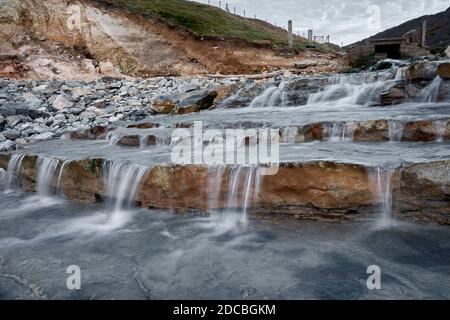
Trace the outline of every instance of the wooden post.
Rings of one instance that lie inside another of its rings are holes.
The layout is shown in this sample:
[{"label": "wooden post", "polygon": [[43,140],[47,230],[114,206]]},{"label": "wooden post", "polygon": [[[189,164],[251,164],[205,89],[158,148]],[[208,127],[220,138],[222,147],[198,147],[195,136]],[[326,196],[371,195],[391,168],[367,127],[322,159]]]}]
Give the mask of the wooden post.
[{"label": "wooden post", "polygon": [[424,22],[423,20],[422,35],[422,43],[421,43],[424,48],[426,47],[426,38],[427,28],[427,24],[426,19]]},{"label": "wooden post", "polygon": [[309,29],[311,30],[308,30],[308,41],[312,42],[313,40],[313,30]]},{"label": "wooden post", "polygon": [[293,49],[293,31],[292,20],[289,20],[288,23],[288,45],[290,49]]}]

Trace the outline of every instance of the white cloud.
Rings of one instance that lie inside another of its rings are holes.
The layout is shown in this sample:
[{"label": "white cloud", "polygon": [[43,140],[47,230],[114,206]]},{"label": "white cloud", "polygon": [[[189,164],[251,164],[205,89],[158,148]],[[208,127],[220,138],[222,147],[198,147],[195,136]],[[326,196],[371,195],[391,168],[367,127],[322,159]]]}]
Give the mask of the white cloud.
[{"label": "white cloud", "polygon": [[[313,28],[315,35],[330,35],[331,41],[338,44],[349,44],[370,36],[377,32],[368,28],[367,23],[368,16],[367,9],[370,5],[376,5],[380,7],[381,15],[381,30],[388,29],[411,19],[428,14],[433,14],[447,9],[450,5],[448,0],[342,0],[338,1],[334,0],[230,0],[221,1],[223,8],[227,2],[231,9],[236,6],[237,12],[242,14],[245,9],[249,18],[255,15],[259,18],[281,26],[286,26],[289,19],[294,21],[294,29],[302,34]],[[219,0],[211,0],[211,4],[218,6]],[[207,4],[209,0],[196,0]]]}]

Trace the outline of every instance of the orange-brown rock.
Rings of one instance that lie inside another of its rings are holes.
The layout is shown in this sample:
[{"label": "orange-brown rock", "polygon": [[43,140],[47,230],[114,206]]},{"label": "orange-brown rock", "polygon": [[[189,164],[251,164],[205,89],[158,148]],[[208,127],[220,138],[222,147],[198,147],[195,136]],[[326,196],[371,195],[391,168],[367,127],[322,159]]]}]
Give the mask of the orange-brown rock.
[{"label": "orange-brown rock", "polygon": [[[281,165],[277,174],[272,176],[263,176],[257,193],[254,184],[248,191],[248,209],[253,212],[276,214],[286,214],[302,218],[339,221],[343,220],[365,218],[381,213],[377,182],[369,175],[372,170],[360,165],[325,162],[313,162],[311,163],[286,163]],[[203,165],[161,165],[150,168],[142,180],[135,200],[144,207],[151,208],[175,209],[179,211],[220,209],[229,207],[230,168],[225,168],[221,181],[210,180],[211,174],[210,169]],[[392,179],[394,207],[393,215],[401,219],[409,219],[450,224],[450,160],[412,165],[396,170]],[[83,203],[92,203],[105,197],[107,192],[103,167],[104,159],[86,159],[66,163],[61,178],[60,189],[69,199]],[[37,155],[26,155],[23,160],[19,173],[22,187],[25,191],[36,191],[37,169]],[[243,187],[246,173],[244,169],[239,179],[241,190],[235,202],[238,206],[243,203],[245,194]],[[0,153],[0,167],[6,170],[10,155]],[[56,188],[57,181],[62,163],[62,160],[53,177],[52,186]],[[211,183],[216,184],[217,188],[211,188]]]}]

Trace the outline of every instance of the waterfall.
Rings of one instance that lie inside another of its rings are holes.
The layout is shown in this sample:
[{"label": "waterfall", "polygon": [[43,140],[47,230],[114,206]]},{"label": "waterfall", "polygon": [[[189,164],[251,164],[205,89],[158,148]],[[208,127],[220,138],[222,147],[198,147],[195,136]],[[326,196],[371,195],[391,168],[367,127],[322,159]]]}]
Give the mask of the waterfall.
[{"label": "waterfall", "polygon": [[[241,222],[246,223],[247,221],[247,211],[250,197],[253,194],[252,202],[256,199],[257,194],[259,191],[261,179],[260,171],[259,167],[255,166],[250,167],[236,166],[231,170],[230,174],[228,196],[228,201],[227,206],[229,210],[240,209],[242,214]],[[242,173],[244,173],[244,179],[242,179]],[[240,197],[238,196],[243,195]]]},{"label": "waterfall", "polygon": [[338,85],[349,84],[357,85],[368,84],[378,82],[384,82],[390,80],[394,78],[392,71],[388,71],[372,72],[365,72],[348,74],[344,74],[332,75],[329,79],[330,84]]},{"label": "waterfall", "polygon": [[338,142],[353,141],[354,134],[356,129],[356,124],[352,122],[348,123],[334,123],[332,128],[327,128],[328,136],[328,140],[332,142]]},{"label": "waterfall", "polygon": [[394,78],[395,81],[401,81],[405,79],[406,72],[407,68],[403,67],[399,68],[398,68]]},{"label": "waterfall", "polygon": [[[250,168],[246,178],[244,198],[243,205],[243,221],[247,221],[247,210],[249,206],[249,202],[250,198],[255,206],[257,199],[257,197],[260,191],[261,179],[261,175],[260,168],[256,166]],[[253,186],[253,194],[251,191]]]},{"label": "waterfall", "polygon": [[220,206],[221,197],[221,193],[223,180],[223,174],[225,170],[225,166],[212,166],[208,168],[208,203],[210,211],[212,211]]},{"label": "waterfall", "polygon": [[65,160],[61,166],[60,171],[58,177],[56,188],[57,191],[60,191],[62,177],[64,170],[65,166],[72,161],[67,160],[66,162]]},{"label": "waterfall", "polygon": [[377,167],[376,172],[377,199],[381,206],[381,217],[380,221],[382,226],[385,227],[392,225],[392,178],[395,170],[391,168],[385,169]]},{"label": "waterfall", "polygon": [[286,81],[280,83],[279,87],[274,86],[270,86],[260,95],[253,99],[249,106],[253,108],[272,107],[276,106],[278,107],[282,107],[286,106],[287,102],[287,93],[286,89],[287,83]]},{"label": "waterfall", "polygon": [[323,90],[309,96],[307,104],[325,103],[326,102],[332,103],[338,107],[348,105],[365,105],[375,101],[378,96],[378,93],[382,90],[385,85],[385,82],[380,81],[373,83],[365,83],[357,85],[349,83],[333,84],[326,87]]},{"label": "waterfall", "polygon": [[401,142],[401,140],[403,136],[403,134],[405,123],[401,121],[390,121],[388,122],[389,128],[389,136],[390,142]]},{"label": "waterfall", "polygon": [[423,89],[420,95],[421,99],[422,102],[426,102],[430,103],[433,102],[437,102],[440,88],[442,83],[442,80],[440,76],[438,76],[432,81],[433,82]]},{"label": "waterfall", "polygon": [[12,154],[9,162],[4,180],[4,188],[5,192],[10,192],[10,191],[15,189],[16,185],[15,184],[17,180],[17,176],[19,176],[19,172],[21,167],[22,162],[26,154]]},{"label": "waterfall", "polygon": [[37,161],[38,170],[37,185],[37,189],[38,193],[42,196],[47,197],[51,195],[52,185],[55,175],[56,170],[59,164],[59,159],[53,158],[47,158],[39,157]]},{"label": "waterfall", "polygon": [[105,165],[105,173],[108,199],[106,205],[107,210],[114,214],[114,213],[118,213],[123,209],[132,205],[135,200],[139,185],[147,171],[147,167],[136,166],[130,165],[126,163],[122,163],[109,161]]},{"label": "waterfall", "polygon": [[283,127],[281,131],[281,143],[288,144],[292,144],[296,143],[296,138],[298,134],[299,130],[299,128],[297,127]]},{"label": "waterfall", "polygon": [[436,141],[439,142],[443,142],[444,140],[445,133],[447,129],[447,120],[438,120],[434,122],[434,123],[436,134]]},{"label": "waterfall", "polygon": [[107,139],[109,146],[116,145],[121,138],[123,136],[119,135],[121,134],[109,133],[106,139]]},{"label": "waterfall", "polygon": [[4,169],[0,168],[0,185],[3,186],[5,185],[6,179],[6,171]]},{"label": "waterfall", "polygon": [[[257,202],[261,181],[261,169],[257,166],[247,166],[237,165],[227,169],[225,166],[215,166],[209,168],[208,176],[209,180],[208,187],[208,198],[210,211],[214,211],[225,203],[225,207],[222,214],[218,215],[214,215],[211,217],[218,227],[223,231],[229,231],[241,226],[245,226],[248,221],[247,212],[249,207]],[[228,190],[225,195],[225,199],[222,198],[223,178],[224,174],[228,174]]]},{"label": "waterfall", "polygon": [[142,149],[148,146],[148,141],[149,135],[140,135],[139,138],[139,148]]}]

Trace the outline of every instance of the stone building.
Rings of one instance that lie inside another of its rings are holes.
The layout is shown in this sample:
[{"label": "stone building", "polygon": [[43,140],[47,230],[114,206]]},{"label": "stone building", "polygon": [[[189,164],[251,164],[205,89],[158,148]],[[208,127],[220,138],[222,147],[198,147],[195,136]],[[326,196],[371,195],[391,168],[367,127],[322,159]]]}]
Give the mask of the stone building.
[{"label": "stone building", "polygon": [[368,39],[363,42],[358,43],[347,48],[352,60],[360,59],[366,57],[373,57],[377,59],[386,59],[384,58],[398,59],[428,55],[430,53],[426,45],[426,22],[424,22],[423,27],[418,29],[411,30],[407,32],[400,37],[384,38],[374,38]]}]

